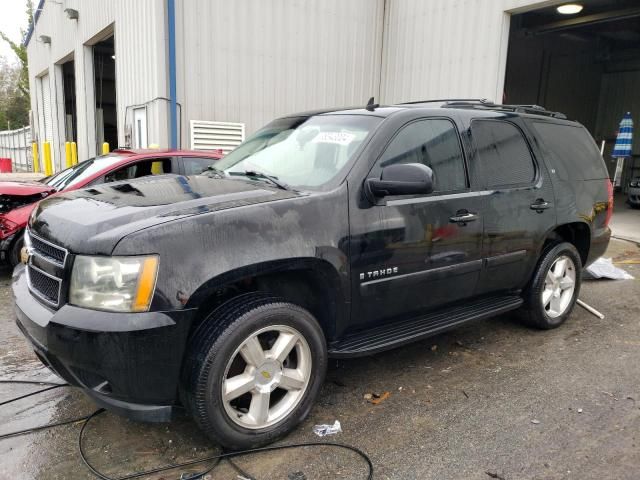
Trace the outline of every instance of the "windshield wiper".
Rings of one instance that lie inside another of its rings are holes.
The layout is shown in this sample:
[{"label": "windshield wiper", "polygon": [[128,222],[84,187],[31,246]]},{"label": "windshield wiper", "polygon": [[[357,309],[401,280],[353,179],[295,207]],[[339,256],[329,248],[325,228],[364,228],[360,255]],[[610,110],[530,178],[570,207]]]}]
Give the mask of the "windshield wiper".
[{"label": "windshield wiper", "polygon": [[270,175],[254,170],[247,170],[243,172],[230,172],[227,174],[231,175],[253,177],[261,179],[266,179],[279,188],[283,190],[291,190],[291,188],[285,183],[277,179],[277,177]]},{"label": "windshield wiper", "polygon": [[204,170],[201,174],[201,175],[205,175],[211,178],[217,178],[221,179],[225,178],[226,174],[224,171],[219,169],[212,165],[209,165],[206,170]]}]

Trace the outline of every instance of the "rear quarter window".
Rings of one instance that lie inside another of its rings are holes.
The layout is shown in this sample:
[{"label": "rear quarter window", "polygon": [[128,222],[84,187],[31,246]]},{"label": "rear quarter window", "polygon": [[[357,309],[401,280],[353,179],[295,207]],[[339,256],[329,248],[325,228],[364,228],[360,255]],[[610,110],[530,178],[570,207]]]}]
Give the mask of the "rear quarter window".
[{"label": "rear quarter window", "polygon": [[563,180],[586,180],[605,179],[609,177],[606,167],[595,142],[589,133],[584,127],[577,125],[576,126],[559,124],[548,122],[532,122],[533,128],[537,134],[538,142],[547,162],[549,168],[555,169],[557,176]]},{"label": "rear quarter window", "polygon": [[476,150],[476,155],[472,165],[473,176],[477,185],[483,187],[510,187],[531,183],[535,180],[536,169],[534,161],[528,145],[521,131],[513,124],[498,120],[482,120],[474,119],[471,123],[471,134]]}]

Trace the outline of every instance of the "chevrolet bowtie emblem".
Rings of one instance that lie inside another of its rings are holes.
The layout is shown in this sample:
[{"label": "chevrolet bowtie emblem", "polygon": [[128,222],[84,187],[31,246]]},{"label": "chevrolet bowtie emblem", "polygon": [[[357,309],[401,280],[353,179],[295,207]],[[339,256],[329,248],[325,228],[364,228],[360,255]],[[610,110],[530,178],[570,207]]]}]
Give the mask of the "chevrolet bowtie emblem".
[{"label": "chevrolet bowtie emblem", "polygon": [[269,372],[265,370],[266,371],[261,371],[262,376],[266,379],[268,380],[271,379],[271,376]]}]

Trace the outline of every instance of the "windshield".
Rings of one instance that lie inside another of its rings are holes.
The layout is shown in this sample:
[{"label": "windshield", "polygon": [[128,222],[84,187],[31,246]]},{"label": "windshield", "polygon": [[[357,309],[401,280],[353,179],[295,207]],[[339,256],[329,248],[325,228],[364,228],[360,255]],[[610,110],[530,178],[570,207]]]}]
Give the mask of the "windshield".
[{"label": "windshield", "polygon": [[118,154],[109,154],[104,156],[95,157],[79,163],[48,178],[43,182],[59,191],[81,183],[103,169],[118,162],[126,156]]},{"label": "windshield", "polygon": [[354,153],[368,135],[382,119],[378,117],[359,115],[323,115],[319,116],[287,118],[276,120],[257,132],[229,154],[215,164],[215,169],[232,176],[244,175],[261,179],[257,174],[267,175],[284,184],[300,188],[318,188],[335,178],[352,157]]}]

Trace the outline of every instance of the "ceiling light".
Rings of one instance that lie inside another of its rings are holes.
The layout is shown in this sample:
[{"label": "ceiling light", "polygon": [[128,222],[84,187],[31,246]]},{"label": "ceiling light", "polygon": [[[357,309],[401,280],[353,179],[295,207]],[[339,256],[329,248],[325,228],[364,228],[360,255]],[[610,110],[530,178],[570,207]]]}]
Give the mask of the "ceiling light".
[{"label": "ceiling light", "polygon": [[558,13],[566,15],[571,15],[579,13],[583,10],[583,5],[579,4],[563,4],[565,5],[558,6],[557,9]]}]

